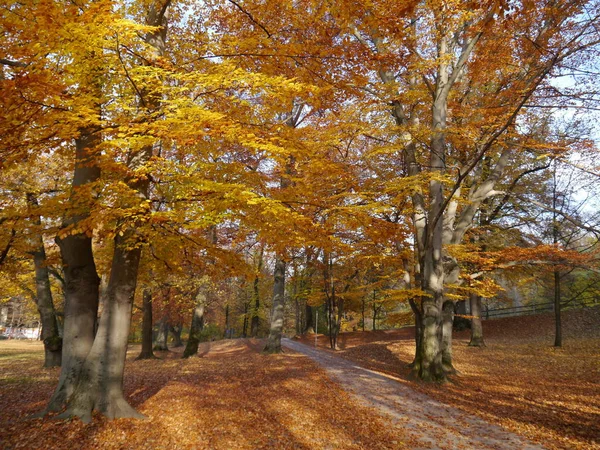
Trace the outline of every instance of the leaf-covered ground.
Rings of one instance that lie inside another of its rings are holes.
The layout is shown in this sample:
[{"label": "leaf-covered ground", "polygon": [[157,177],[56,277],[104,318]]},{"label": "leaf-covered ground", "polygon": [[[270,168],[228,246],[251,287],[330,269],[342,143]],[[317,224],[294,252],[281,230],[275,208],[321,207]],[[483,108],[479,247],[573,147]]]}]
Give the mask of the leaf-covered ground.
[{"label": "leaf-covered ground", "polygon": [[133,347],[128,354],[125,384],[126,396],[135,407],[150,418],[144,421],[121,419],[110,422],[98,416],[87,427],[78,420],[65,421],[27,418],[32,414],[43,409],[57,381],[58,369],[43,369],[42,345],[36,342],[0,341],[0,448],[47,449],[159,449],[391,449],[404,447],[402,431],[370,409],[359,405],[305,356],[289,351],[282,355],[270,356],[262,355],[260,341],[238,340],[202,344],[198,357],[182,360],[179,353],[171,352],[161,355],[161,360],[133,361],[140,348]]},{"label": "leaf-covered ground", "polygon": [[[524,436],[549,448],[578,449],[600,448],[600,307],[564,312],[563,323],[564,346],[559,349],[553,348],[553,315],[542,315],[484,321],[484,336],[487,346],[483,348],[468,347],[469,331],[455,333],[454,348],[455,367],[461,372],[451,382],[443,385],[433,385],[410,381],[408,365],[414,354],[414,328],[388,331],[345,333],[340,336],[340,350],[335,353],[366,367],[395,376],[398,380],[432,396],[438,400],[461,409],[467,414],[474,414]],[[326,337],[319,335],[319,346],[326,349],[328,342]],[[314,344],[314,338],[306,337],[304,342]]]}]

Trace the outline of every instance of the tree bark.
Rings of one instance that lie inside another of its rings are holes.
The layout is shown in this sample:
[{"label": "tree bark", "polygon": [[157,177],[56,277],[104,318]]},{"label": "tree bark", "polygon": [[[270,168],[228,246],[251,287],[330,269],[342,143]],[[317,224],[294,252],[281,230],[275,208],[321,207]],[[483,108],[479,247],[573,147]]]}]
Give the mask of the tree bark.
[{"label": "tree bark", "polygon": [[303,332],[303,334],[314,334],[314,325],[313,312],[313,308],[307,303],[305,307],[305,326]]},{"label": "tree bark", "polygon": [[225,321],[224,338],[226,339],[231,338],[231,334],[229,326],[230,312],[229,304],[225,304]]},{"label": "tree bark", "polygon": [[141,247],[130,249],[134,231],[133,226],[121,236],[116,236],[107,297],[94,343],[82,367],[78,383],[75,391],[69,400],[67,410],[59,417],[63,418],[77,416],[85,423],[90,422],[92,410],[97,410],[110,419],[123,417],[144,418],[128,404],[123,395],[123,374],[132,309],[141,252]]},{"label": "tree bark", "polygon": [[242,337],[245,338],[247,337],[248,321],[248,314],[249,306],[248,302],[244,301],[244,315],[242,331]]},{"label": "tree bark", "polygon": [[168,320],[166,316],[162,317],[157,326],[158,330],[155,341],[153,346],[153,350],[158,351],[168,351],[168,344],[167,346],[169,328],[169,324]]},{"label": "tree bark", "polygon": [[301,305],[300,299],[297,297],[295,297],[296,315],[296,333],[297,335],[301,335],[304,327],[303,326],[303,316],[302,318],[303,309]]},{"label": "tree bark", "polygon": [[[442,221],[438,219],[425,247],[424,273],[423,282],[424,280],[423,290],[429,295],[422,298],[422,338],[419,378],[425,381],[441,381],[445,379],[445,374],[442,362],[442,343],[443,337],[442,314],[444,279],[444,270],[442,260]],[[433,180],[430,184],[431,196],[433,200],[429,217],[436,217],[440,210],[443,199],[441,182]],[[436,157],[432,157],[435,163],[439,163]]]},{"label": "tree bark", "polygon": [[253,286],[253,294],[254,304],[252,309],[251,328],[251,337],[256,337],[258,336],[260,321],[259,314],[260,306],[259,283],[259,277],[262,270],[263,264],[263,260],[264,248],[265,247],[261,246],[258,263],[257,272],[254,279]]},{"label": "tree bark", "polygon": [[[117,224],[118,232],[114,240],[114,250],[106,299],[97,333],[92,346],[82,366],[76,388],[68,401],[67,408],[61,417],[78,416],[85,422],[90,422],[93,409],[110,418],[125,417],[140,418],[144,417],[128,404],[123,395],[123,375],[132,310],[141,253],[141,244],[137,235],[138,222],[128,223],[124,221]],[[135,170],[143,168],[152,156],[153,145],[147,145],[129,155],[128,167],[132,172],[132,176],[125,181],[138,195],[131,206],[139,210],[143,205],[147,205],[149,179],[135,174]],[[165,0],[162,5],[151,4],[148,11],[147,24],[158,28],[146,34],[145,40],[152,47],[157,58],[164,54],[167,26],[167,11],[171,0]],[[154,93],[147,91],[140,95],[140,103],[151,112],[159,108],[161,98]]]},{"label": "tree bark", "polygon": [[153,352],[153,336],[152,299],[152,293],[150,289],[146,288],[143,292],[143,312],[142,335],[142,347],[140,355],[136,358],[139,360],[146,359],[152,359],[156,358]]},{"label": "tree bark", "polygon": [[182,324],[180,322],[179,324],[171,325],[169,327],[169,332],[170,330],[172,337],[173,335],[173,347],[182,347],[183,343],[181,339],[182,328]]},{"label": "tree bark", "polygon": [[556,270],[554,272],[554,304],[555,326],[555,338],[554,347],[562,347],[562,336],[561,313],[561,292],[560,271]]},{"label": "tree bark", "polygon": [[183,354],[183,358],[188,358],[193,355],[197,354],[199,344],[201,339],[201,335],[204,325],[204,316],[206,301],[206,293],[201,289],[198,293],[196,299],[196,305],[193,312],[190,328],[190,335]]},{"label": "tree bark", "polygon": [[338,298],[336,304],[337,302],[337,314],[335,330],[334,343],[334,349],[339,349],[338,345],[337,345],[339,334],[341,331],[341,327],[344,311],[344,302],[343,298]]},{"label": "tree bark", "polygon": [[454,301],[447,300],[443,302],[442,315],[442,361],[443,369],[446,374],[455,374],[456,370],[453,365],[452,358],[452,337],[453,329],[454,307]]},{"label": "tree bark", "polygon": [[[57,367],[61,365],[62,353],[62,339],[60,336],[52,295],[48,269],[46,263],[46,254],[42,235],[40,230],[36,230],[34,234],[34,243],[35,248],[32,253],[34,262],[36,286],[36,296],[35,300],[40,317],[40,321],[42,325],[42,330],[41,339],[43,339],[45,355],[44,367]],[[36,196],[32,193],[27,193],[27,202],[30,207],[35,208],[39,206]],[[33,222],[36,227],[41,227],[41,220],[39,215],[35,214]]]},{"label": "tree bark", "polygon": [[270,331],[264,351],[267,353],[279,353],[282,351],[281,346],[281,341],[284,319],[285,293],[285,278],[286,264],[284,260],[278,255],[275,262],[273,296],[273,303],[271,315],[271,324]]},{"label": "tree bark", "polygon": [[415,356],[412,362],[408,365],[417,374],[420,370],[420,360],[422,353],[422,338],[423,334],[422,329],[422,315],[420,310],[417,304],[413,298],[409,299],[409,303],[414,314],[415,320]]},{"label": "tree bark", "polygon": [[483,335],[481,312],[481,296],[471,292],[469,299],[470,303],[471,327],[471,338],[468,346],[481,347],[485,346]]},{"label": "tree bark", "polygon": [[[560,270],[554,270],[554,304],[555,326],[555,338],[554,347],[562,347],[561,305],[561,295]],[[557,182],[557,166],[555,160],[553,174],[553,222],[552,227],[553,241],[554,245],[558,245],[560,236],[560,232],[558,224],[557,205],[558,201]]]},{"label": "tree bark", "polygon": [[372,313],[372,331],[376,331],[376,323],[378,311],[377,303],[376,305],[375,299],[376,295],[374,290],[373,292],[373,296]]},{"label": "tree bark", "polygon": [[364,333],[365,329],[365,309],[366,303],[365,298],[363,295],[361,302],[361,318],[362,330]]},{"label": "tree bark", "polygon": [[[429,183],[429,194],[430,204],[427,216],[423,243],[419,247],[423,249],[422,256],[423,284],[422,288],[428,295],[422,298],[423,322],[422,350],[419,378],[426,381],[441,381],[445,379],[445,374],[442,361],[442,345],[443,336],[442,315],[444,282],[443,245],[444,188],[442,182],[434,177]],[[437,71],[436,82],[432,112],[432,119],[431,126],[432,134],[429,152],[429,160],[432,173],[441,175],[445,173],[447,106],[448,93],[450,88],[448,62],[441,59]],[[438,55],[443,59],[448,52],[446,36],[442,35],[438,44]]]},{"label": "tree bark", "polygon": [[[81,368],[93,344],[98,308],[100,279],[98,276],[93,256],[91,230],[69,235],[61,238],[57,236],[56,241],[60,249],[64,275],[64,316],[61,371],[58,384],[45,411],[58,411],[62,409],[74,391]],[[96,146],[101,142],[96,129],[84,129],[76,141],[75,167],[69,204],[73,206],[90,199],[82,199],[80,192],[86,192],[82,188],[98,180],[100,176],[100,170],[96,163]],[[89,211],[85,210],[63,220],[63,228],[78,224],[88,218]]]},{"label": "tree bark", "polygon": [[336,315],[337,307],[335,285],[333,281],[332,266],[332,261],[330,253],[324,250],[323,253],[323,289],[326,301],[326,315],[328,327],[328,332],[330,344],[330,348],[334,350],[337,349],[337,339],[338,331]]}]

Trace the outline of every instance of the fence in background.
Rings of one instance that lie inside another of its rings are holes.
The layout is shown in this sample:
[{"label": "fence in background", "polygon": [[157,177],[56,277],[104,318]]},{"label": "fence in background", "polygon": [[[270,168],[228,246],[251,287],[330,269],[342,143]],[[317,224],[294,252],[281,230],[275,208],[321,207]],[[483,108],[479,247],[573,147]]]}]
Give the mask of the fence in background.
[{"label": "fence in background", "polygon": [[482,316],[485,319],[492,319],[502,317],[518,316],[551,312],[554,310],[554,306],[553,302],[545,302],[543,303],[538,303],[520,306],[510,307],[494,308],[486,309],[484,305]]}]

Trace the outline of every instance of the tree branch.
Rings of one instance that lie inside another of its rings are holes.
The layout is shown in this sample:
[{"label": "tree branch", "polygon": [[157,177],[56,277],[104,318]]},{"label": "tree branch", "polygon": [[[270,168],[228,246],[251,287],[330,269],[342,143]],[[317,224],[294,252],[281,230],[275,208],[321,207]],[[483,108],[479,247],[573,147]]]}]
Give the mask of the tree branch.
[{"label": "tree branch", "polygon": [[261,23],[260,23],[246,10],[237,2],[233,0],[226,0],[230,3],[234,5],[243,13],[255,24],[263,30],[270,39],[272,35]]},{"label": "tree branch", "polygon": [[13,67],[17,67],[24,68],[28,66],[28,64],[17,61],[16,61],[5,59],[0,58],[0,64],[3,65]]}]

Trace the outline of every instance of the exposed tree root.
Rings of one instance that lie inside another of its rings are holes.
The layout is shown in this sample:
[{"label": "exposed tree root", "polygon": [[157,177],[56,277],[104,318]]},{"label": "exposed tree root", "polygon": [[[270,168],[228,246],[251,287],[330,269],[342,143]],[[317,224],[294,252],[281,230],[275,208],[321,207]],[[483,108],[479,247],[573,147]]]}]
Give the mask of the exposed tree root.
[{"label": "exposed tree root", "polygon": [[79,418],[83,423],[87,424],[91,422],[92,418],[92,412],[95,410],[111,420],[113,419],[122,418],[147,419],[147,417],[137,411],[122,397],[112,398],[98,401],[96,404],[88,393],[74,399],[64,412],[56,417],[56,419],[67,419],[75,417]]}]

